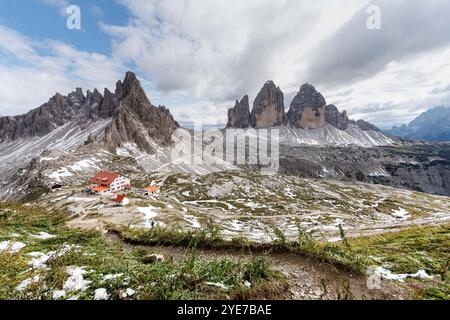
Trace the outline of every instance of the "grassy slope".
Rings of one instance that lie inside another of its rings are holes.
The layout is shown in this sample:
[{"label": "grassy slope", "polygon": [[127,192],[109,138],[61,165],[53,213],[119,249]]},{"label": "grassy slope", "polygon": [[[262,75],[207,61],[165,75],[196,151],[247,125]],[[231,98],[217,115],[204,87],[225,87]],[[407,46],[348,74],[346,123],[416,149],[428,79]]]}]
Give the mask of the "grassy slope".
[{"label": "grassy slope", "polygon": [[411,279],[406,280],[415,288],[415,294],[412,298],[439,299],[450,299],[450,280],[447,274],[450,260],[450,225],[437,227],[423,227],[415,226],[396,233],[389,233],[384,235],[348,240],[342,232],[343,240],[337,243],[324,243],[313,240],[312,236],[299,227],[298,239],[294,241],[287,240],[282,231],[274,227],[274,242],[267,244],[259,244],[250,242],[244,238],[238,238],[228,241],[222,239],[217,229],[213,228],[200,231],[190,231],[186,232],[172,229],[134,230],[123,228],[114,229],[125,241],[133,244],[154,245],[174,245],[186,247],[193,246],[221,249],[226,248],[244,249],[255,252],[291,252],[311,257],[321,261],[327,262],[337,268],[357,272],[364,273],[369,266],[383,266],[395,273],[403,273],[412,274],[424,269],[428,274],[438,276],[435,280],[430,281]]},{"label": "grassy slope", "polygon": [[[270,269],[267,260],[261,256],[246,263],[229,260],[203,261],[195,257],[189,258],[181,262],[168,261],[145,266],[140,259],[149,252],[138,249],[132,251],[124,250],[120,243],[107,239],[99,233],[66,228],[64,212],[48,212],[41,209],[15,204],[0,204],[0,241],[11,240],[20,241],[28,245],[16,254],[0,253],[0,299],[23,298],[35,298],[50,299],[53,291],[61,289],[67,278],[66,267],[74,265],[93,271],[84,277],[93,283],[86,291],[78,294],[81,299],[92,299],[95,288],[106,288],[113,298],[118,298],[120,292],[128,288],[134,288],[138,293],[132,298],[141,299],[237,298],[252,297],[252,292],[264,297],[285,284]],[[274,240],[271,244],[259,245],[242,238],[225,241],[214,226],[202,231],[183,232],[169,229],[139,230],[115,229],[125,241],[138,244],[191,247],[234,248],[245,249],[259,253],[278,251],[294,252],[311,256],[334,265],[362,272],[370,265],[382,265],[396,273],[414,273],[423,268],[430,274],[440,275],[440,279],[431,281],[419,280],[406,280],[417,289],[415,298],[450,299],[450,283],[448,278],[450,225],[438,227],[413,227],[400,232],[365,238],[346,240],[333,244],[317,242],[299,227],[298,240],[289,242],[278,228],[273,228]],[[28,253],[38,251],[43,253],[57,249],[64,245],[77,245],[75,249],[58,258],[48,261],[49,271],[30,270]],[[39,272],[43,279],[24,294],[14,289],[20,282]],[[102,275],[123,273],[125,277],[107,282],[102,281]],[[57,236],[46,240],[36,239],[31,236],[43,231]],[[222,283],[232,289],[227,291],[205,284],[207,282]],[[253,284],[252,289],[246,289],[242,284],[247,280]]]},{"label": "grassy slope", "polygon": [[423,227],[415,226],[396,233],[390,233],[382,235],[364,238],[349,240],[350,245],[355,254],[371,257],[374,264],[382,264],[395,273],[405,273],[409,274],[417,272],[419,270],[425,270],[428,274],[435,275],[439,275],[438,279],[431,281],[415,281],[416,298],[445,299],[450,299],[450,279],[449,275],[450,261],[450,225],[444,225],[435,227],[431,226]]},{"label": "grassy slope", "polygon": [[[84,275],[84,279],[92,282],[85,291],[67,293],[66,298],[76,296],[80,299],[92,299],[96,288],[106,288],[111,299],[119,298],[120,293],[131,287],[137,293],[131,297],[137,299],[183,299],[248,298],[263,292],[276,294],[285,289],[285,283],[271,270],[267,259],[261,256],[244,263],[227,259],[208,261],[204,261],[194,256],[187,258],[184,262],[170,260],[149,265],[144,264],[140,261],[148,252],[141,250],[127,251],[117,242],[107,239],[98,232],[70,229],[65,226],[65,214],[61,212],[50,212],[37,208],[15,204],[0,204],[0,241],[17,241],[25,243],[26,247],[14,254],[0,252],[0,299],[52,299],[54,291],[61,290],[68,277],[66,270],[67,266],[79,266],[89,272]],[[28,254],[32,252],[43,252],[56,251],[65,245],[75,245],[72,249],[60,257],[51,258],[47,263],[49,270],[38,270],[29,267],[30,258]],[[23,281],[39,274],[41,279],[22,293],[14,289]],[[56,236],[50,239],[38,239],[31,237],[40,232],[46,232]],[[103,282],[103,275],[124,273],[122,277]],[[224,284],[230,289],[224,290],[207,284],[207,282]],[[244,286],[245,280],[252,283],[251,290]]]}]

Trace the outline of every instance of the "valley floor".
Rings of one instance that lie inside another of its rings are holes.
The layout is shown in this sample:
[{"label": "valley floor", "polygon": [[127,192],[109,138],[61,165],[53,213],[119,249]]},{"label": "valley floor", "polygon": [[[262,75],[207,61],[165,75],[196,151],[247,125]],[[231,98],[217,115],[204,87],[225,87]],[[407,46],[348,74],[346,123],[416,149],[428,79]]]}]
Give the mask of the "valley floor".
[{"label": "valley floor", "polygon": [[202,176],[183,174],[165,174],[133,175],[132,185],[137,187],[152,184],[160,184],[162,193],[158,195],[144,196],[133,190],[125,193],[130,199],[129,205],[119,207],[113,203],[110,196],[89,195],[81,192],[83,185],[67,186],[61,190],[36,199],[38,205],[46,208],[67,209],[72,215],[69,224],[74,227],[102,230],[109,223],[127,226],[149,228],[156,226],[195,230],[217,224],[226,240],[243,236],[252,241],[263,243],[273,241],[268,229],[279,228],[290,240],[297,236],[298,225],[314,235],[314,239],[331,242],[340,240],[341,227],[349,238],[373,235],[397,231],[413,225],[436,225],[450,222],[450,201],[448,197],[440,196],[370,184],[342,182],[330,180],[310,179],[288,176],[265,176],[249,171],[239,171],[214,173]]}]

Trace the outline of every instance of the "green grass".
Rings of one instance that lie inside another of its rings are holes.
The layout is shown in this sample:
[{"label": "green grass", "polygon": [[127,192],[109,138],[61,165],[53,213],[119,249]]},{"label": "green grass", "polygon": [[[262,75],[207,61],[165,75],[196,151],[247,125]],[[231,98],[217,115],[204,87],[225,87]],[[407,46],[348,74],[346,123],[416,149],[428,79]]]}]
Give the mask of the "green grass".
[{"label": "green grass", "polygon": [[196,230],[186,230],[180,227],[166,228],[157,227],[152,229],[132,229],[121,226],[116,226],[110,225],[108,230],[117,234],[125,242],[135,245],[160,246],[178,246],[188,248],[204,248],[222,250],[232,249],[233,250],[246,250],[252,253],[261,253],[263,254],[272,252],[287,253],[294,253],[307,256],[321,262],[325,262],[330,264],[336,268],[361,274],[365,272],[366,267],[368,264],[366,256],[356,253],[341,245],[321,242],[314,240],[311,234],[307,232],[298,223],[298,238],[294,241],[288,240],[282,231],[273,225],[272,230],[266,230],[274,235],[272,243],[258,243],[250,241],[244,237],[237,237],[230,240],[226,240],[222,237],[219,229],[213,225],[204,229]]},{"label": "green grass", "polygon": [[349,240],[349,242],[355,252],[370,256],[375,256],[381,259],[383,263],[389,266],[391,271],[399,273],[414,273],[421,268],[431,274],[440,274],[445,271],[444,264],[446,267],[450,259],[450,225],[437,227],[425,227],[415,226],[402,231],[364,238]]},{"label": "green grass", "polygon": [[414,280],[415,298],[432,299],[450,299],[450,278],[449,274],[450,262],[450,225],[442,226],[415,226],[396,233],[390,233],[382,235],[350,240],[349,243],[355,253],[377,259],[375,264],[382,264],[395,273],[415,273],[419,270],[425,270],[428,274],[438,276],[438,279],[431,281]]},{"label": "green grass", "polygon": [[312,235],[298,224],[298,235],[295,241],[288,240],[284,233],[278,227],[272,226],[272,242],[265,244],[254,243],[243,237],[237,237],[229,241],[222,238],[218,230],[184,231],[180,228],[176,229],[133,230],[120,228],[112,228],[121,236],[124,241],[134,244],[213,248],[218,249],[235,249],[246,250],[253,253],[289,252],[307,256],[322,262],[326,262],[338,269],[364,274],[369,266],[378,265],[384,266],[395,273],[415,273],[419,270],[425,270],[429,275],[441,276],[433,281],[413,279],[407,281],[415,293],[411,298],[428,299],[450,299],[450,283],[448,273],[450,253],[450,226],[432,227],[411,227],[400,232],[357,239],[347,239],[341,228],[341,235],[342,241],[335,243],[327,243],[314,240]]},{"label": "green grass", "polygon": [[[65,298],[92,299],[96,288],[105,288],[112,299],[119,299],[121,294],[129,287],[137,292],[131,299],[218,299],[251,298],[262,291],[277,295],[283,294],[286,289],[286,283],[279,274],[272,271],[267,256],[255,256],[246,261],[234,260],[229,258],[208,260],[199,259],[194,253],[177,260],[167,256],[165,261],[152,264],[144,264],[141,258],[153,252],[145,249],[133,250],[124,247],[120,241],[107,238],[99,232],[68,228],[65,224],[66,213],[58,211],[48,211],[39,208],[17,204],[0,204],[0,241],[20,241],[27,245],[17,253],[0,252],[0,299],[52,299],[55,290],[61,290],[68,277],[67,266],[82,266],[87,272],[84,276],[85,280],[92,281],[85,291],[67,293]],[[62,255],[54,257],[47,261],[48,270],[32,269],[29,264],[31,258],[28,254],[32,252],[42,252],[57,251],[63,246],[73,246],[71,250]],[[41,276],[39,280],[22,292],[15,289],[22,281],[37,275]],[[44,240],[34,238],[30,235],[46,232],[56,237]],[[124,274],[119,278],[105,282],[102,276],[109,274]],[[222,283],[226,290],[207,283]],[[252,287],[247,289],[244,285],[245,281],[251,281]]]}]

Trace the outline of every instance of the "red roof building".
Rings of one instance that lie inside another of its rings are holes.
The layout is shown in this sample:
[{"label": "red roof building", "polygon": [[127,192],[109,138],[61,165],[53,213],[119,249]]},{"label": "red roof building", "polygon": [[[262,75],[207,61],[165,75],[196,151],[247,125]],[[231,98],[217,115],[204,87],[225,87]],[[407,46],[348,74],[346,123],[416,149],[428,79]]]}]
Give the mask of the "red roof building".
[{"label": "red roof building", "polygon": [[114,202],[120,205],[125,206],[129,204],[130,202],[130,200],[124,195],[116,195],[113,199]]},{"label": "red roof building", "polygon": [[96,184],[101,185],[107,186],[111,185],[114,181],[116,179],[119,177],[119,174],[110,172],[98,172],[91,180],[91,182]]},{"label": "red roof building", "polygon": [[125,197],[125,195],[118,195],[112,200],[115,202],[122,202]]},{"label": "red roof building", "polygon": [[126,189],[130,189],[130,181],[128,178],[121,176],[117,173],[101,171],[96,174],[91,180],[92,183],[98,185],[91,190],[95,190],[94,191],[102,194],[111,193]]}]

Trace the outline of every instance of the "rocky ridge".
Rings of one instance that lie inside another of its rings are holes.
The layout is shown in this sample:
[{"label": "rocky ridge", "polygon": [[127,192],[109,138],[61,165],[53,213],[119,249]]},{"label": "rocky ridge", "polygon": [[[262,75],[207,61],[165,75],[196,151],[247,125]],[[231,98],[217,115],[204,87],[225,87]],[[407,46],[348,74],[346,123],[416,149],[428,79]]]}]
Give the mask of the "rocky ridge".
[{"label": "rocky ridge", "polygon": [[[237,102],[234,108],[229,109],[227,128],[266,128],[282,126],[288,127],[294,129],[320,129],[330,125],[341,130],[347,130],[350,125],[354,125],[365,131],[380,131],[377,127],[363,120],[356,121],[349,119],[346,111],[340,112],[335,105],[328,105],[322,94],[312,85],[307,83],[301,86],[299,91],[292,101],[289,109],[287,113],[285,112],[284,101],[284,95],[280,88],[275,85],[273,81],[267,81],[255,99],[252,111],[247,113],[248,103],[244,104]],[[245,96],[247,100],[249,96]]]}]

